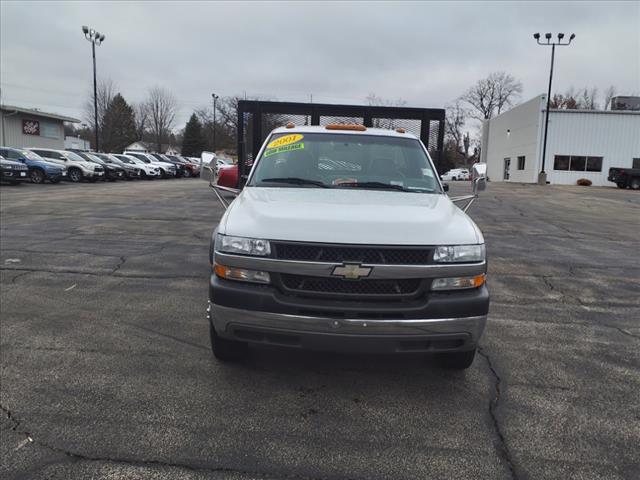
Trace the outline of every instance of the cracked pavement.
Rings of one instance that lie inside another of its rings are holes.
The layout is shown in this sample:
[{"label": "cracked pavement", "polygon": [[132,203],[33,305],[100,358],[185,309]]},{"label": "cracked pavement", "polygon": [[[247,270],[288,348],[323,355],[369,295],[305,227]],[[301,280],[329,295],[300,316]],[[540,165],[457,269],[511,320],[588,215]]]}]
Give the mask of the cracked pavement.
[{"label": "cracked pavement", "polygon": [[[208,237],[222,212],[204,181],[181,180],[107,184],[3,186],[0,190],[0,477],[10,479],[430,479],[635,479],[640,477],[640,259],[640,194],[616,189],[491,184],[469,212],[485,233],[490,265],[491,314],[474,366],[462,374],[443,370],[421,356],[362,356],[254,348],[245,364],[225,365],[215,362],[209,350],[206,316]],[[452,193],[463,193],[469,185],[453,184]]]}]

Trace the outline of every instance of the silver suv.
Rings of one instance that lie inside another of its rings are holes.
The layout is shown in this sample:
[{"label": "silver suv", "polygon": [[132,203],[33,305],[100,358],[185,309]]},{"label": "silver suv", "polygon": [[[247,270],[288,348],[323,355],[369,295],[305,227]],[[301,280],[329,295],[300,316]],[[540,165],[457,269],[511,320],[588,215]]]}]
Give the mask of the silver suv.
[{"label": "silver suv", "polygon": [[68,179],[73,182],[79,182],[86,179],[90,182],[94,182],[105,177],[105,173],[104,168],[100,165],[87,161],[75,153],[70,151],[52,149],[38,148],[27,149],[39,155],[49,161],[65,166],[68,173]]}]

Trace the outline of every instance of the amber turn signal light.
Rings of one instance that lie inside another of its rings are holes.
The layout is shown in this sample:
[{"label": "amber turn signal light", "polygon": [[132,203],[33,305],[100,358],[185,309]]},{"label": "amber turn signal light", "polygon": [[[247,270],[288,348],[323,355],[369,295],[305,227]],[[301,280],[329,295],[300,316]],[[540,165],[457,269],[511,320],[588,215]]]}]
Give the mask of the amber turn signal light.
[{"label": "amber turn signal light", "polygon": [[324,127],[328,130],[340,130],[361,131],[366,131],[367,129],[364,125],[350,124],[329,124]]}]

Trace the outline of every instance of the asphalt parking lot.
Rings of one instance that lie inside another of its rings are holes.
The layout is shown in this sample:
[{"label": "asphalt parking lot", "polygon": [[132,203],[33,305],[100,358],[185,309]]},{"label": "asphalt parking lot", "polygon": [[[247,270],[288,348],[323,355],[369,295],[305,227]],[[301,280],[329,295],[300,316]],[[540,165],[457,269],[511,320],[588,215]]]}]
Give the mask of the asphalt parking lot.
[{"label": "asphalt parking lot", "polygon": [[[490,264],[491,313],[479,356],[468,371],[454,374],[421,357],[356,356],[255,348],[244,365],[219,364],[210,353],[205,312],[209,267],[207,259],[209,235],[222,212],[204,181],[177,180],[93,185],[28,185],[0,188],[1,238],[1,306],[0,477],[8,479],[83,479],[88,478],[219,479],[384,479],[640,479],[640,193],[615,189],[491,184],[470,212],[485,234]],[[454,184],[454,192],[469,187]]]}]

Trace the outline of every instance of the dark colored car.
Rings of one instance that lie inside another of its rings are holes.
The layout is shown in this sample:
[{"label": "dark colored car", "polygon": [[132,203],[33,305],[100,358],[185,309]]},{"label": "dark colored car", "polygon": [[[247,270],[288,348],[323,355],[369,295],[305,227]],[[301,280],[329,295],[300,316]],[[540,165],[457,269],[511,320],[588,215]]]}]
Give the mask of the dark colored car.
[{"label": "dark colored car", "polygon": [[124,169],[120,167],[115,165],[111,165],[106,162],[100,157],[96,153],[90,152],[74,152],[80,156],[87,161],[101,165],[105,171],[105,175],[104,180],[113,181],[125,179],[125,173]]},{"label": "dark colored car", "polygon": [[29,150],[7,147],[0,147],[0,155],[6,159],[22,163],[28,168],[28,175],[32,183],[41,184],[47,180],[52,183],[58,183],[62,180],[66,179],[67,171],[65,167],[55,163],[47,161],[37,154]]},{"label": "dark colored car", "polygon": [[148,153],[152,156],[161,162],[169,163],[174,165],[176,170],[176,174],[175,175],[177,178],[185,176],[185,169],[184,165],[180,162],[171,158],[171,157],[166,155],[155,153]]},{"label": "dark colored car", "polygon": [[107,157],[107,163],[111,163],[124,169],[126,178],[128,180],[136,179],[140,179],[143,177],[143,173],[142,169],[129,160],[126,162],[120,159],[117,155],[113,154],[102,154]]},{"label": "dark colored car", "polygon": [[122,175],[119,175],[117,179],[121,179],[140,178],[140,170],[136,168],[131,168],[128,166],[126,166],[111,154],[103,153],[91,153],[103,161],[106,167],[111,168],[118,169],[118,173],[122,173]]},{"label": "dark colored car", "polygon": [[627,168],[613,167],[609,169],[608,180],[615,183],[619,188],[624,189],[628,187],[635,190],[640,189],[640,168]]},{"label": "dark colored car", "polygon": [[166,155],[166,157],[177,165],[180,165],[182,169],[182,177],[198,177],[200,172],[199,166],[196,165],[188,161],[182,157],[171,155]]},{"label": "dark colored car", "polygon": [[0,181],[15,185],[30,180],[28,174],[28,167],[25,165],[19,162],[4,159],[4,157],[0,156]]}]

